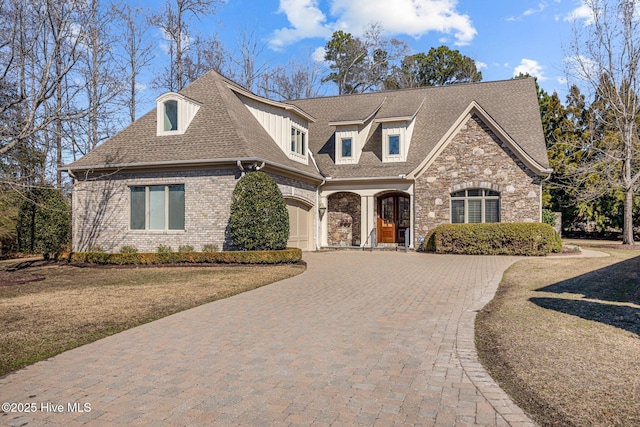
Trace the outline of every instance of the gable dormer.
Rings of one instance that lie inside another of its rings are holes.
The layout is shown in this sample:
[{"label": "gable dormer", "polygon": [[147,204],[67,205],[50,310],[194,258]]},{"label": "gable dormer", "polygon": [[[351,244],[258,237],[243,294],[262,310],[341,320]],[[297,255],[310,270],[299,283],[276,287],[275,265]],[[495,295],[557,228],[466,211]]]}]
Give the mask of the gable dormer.
[{"label": "gable dormer", "polygon": [[415,117],[410,118],[396,118],[378,119],[375,121],[381,124],[382,132],[382,162],[404,162],[406,161],[413,133],[415,121]]},{"label": "gable dormer", "polygon": [[382,131],[382,161],[386,163],[399,162],[406,162],[413,134],[416,117],[419,111],[424,103],[424,99],[417,98],[413,99],[404,99],[400,104],[396,98],[378,113],[375,119],[376,123],[380,124]]},{"label": "gable dormer", "polygon": [[174,135],[179,135],[184,134],[198,111],[201,105],[200,103],[175,92],[169,92],[162,95],[156,99],[157,105],[157,136]]},{"label": "gable dormer", "polygon": [[[373,111],[365,112],[360,112],[361,118],[343,118],[331,121],[328,124],[335,127],[335,160],[336,164],[354,164],[358,163],[371,128],[374,122],[373,118],[384,102],[384,101],[375,107]],[[354,114],[354,111],[350,111],[349,114]]]}]

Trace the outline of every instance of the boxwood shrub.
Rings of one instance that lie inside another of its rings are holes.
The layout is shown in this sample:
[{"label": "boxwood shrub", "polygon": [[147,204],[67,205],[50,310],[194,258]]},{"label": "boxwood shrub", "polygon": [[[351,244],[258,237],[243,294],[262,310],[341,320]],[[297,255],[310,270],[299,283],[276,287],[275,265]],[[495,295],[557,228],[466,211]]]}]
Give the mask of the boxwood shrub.
[{"label": "boxwood shrub", "polygon": [[444,224],[437,227],[426,237],[423,250],[446,254],[514,255],[535,256],[543,256],[553,252],[560,252],[562,248],[562,242],[556,231],[549,224],[535,223],[485,223],[481,224]]},{"label": "boxwood shrub", "polygon": [[240,251],[206,252],[132,253],[79,252],[63,253],[58,255],[57,260],[70,262],[103,265],[146,265],[179,264],[218,263],[231,264],[270,264],[293,263],[299,262],[302,258],[302,251],[296,247],[277,251]]}]

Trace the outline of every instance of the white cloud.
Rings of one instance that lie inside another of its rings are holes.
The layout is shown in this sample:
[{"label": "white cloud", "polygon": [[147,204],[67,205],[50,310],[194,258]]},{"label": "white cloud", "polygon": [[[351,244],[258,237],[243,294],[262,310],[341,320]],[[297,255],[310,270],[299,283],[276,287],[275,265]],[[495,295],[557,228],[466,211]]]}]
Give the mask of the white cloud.
[{"label": "white cloud", "polygon": [[322,47],[319,47],[313,52],[312,57],[313,61],[317,63],[321,63],[325,62],[325,56],[326,52],[325,48],[321,46]]},{"label": "white cloud", "polygon": [[320,9],[318,0],[280,0],[280,13],[285,13],[290,23],[290,27],[278,29],[274,32],[270,42],[270,48],[279,49],[308,37],[320,37],[329,38],[334,30],[340,29],[358,35],[371,23],[380,22],[387,34],[396,35],[406,34],[417,38],[429,32],[438,32],[454,38],[455,45],[468,45],[477,33],[469,16],[456,11],[458,0],[331,0],[329,10],[331,21],[327,21],[327,15]]},{"label": "white cloud", "polygon": [[583,2],[579,7],[575,9],[565,16],[564,21],[570,21],[585,20],[585,25],[589,25],[594,22],[594,18],[592,9]]},{"label": "white cloud", "polygon": [[286,14],[287,18],[292,26],[288,28],[283,28],[275,30],[273,36],[269,42],[270,47],[275,50],[280,50],[285,46],[294,43],[299,40],[310,37],[329,37],[333,31],[325,24],[326,18],[323,12],[319,9],[317,0],[280,0],[280,8],[278,12]]},{"label": "white cloud", "polygon": [[565,77],[557,77],[556,80],[559,84],[564,85],[567,83],[567,78]]},{"label": "white cloud", "polygon": [[479,61],[475,61],[476,68],[479,70],[486,69],[488,68],[488,64]]},{"label": "white cloud", "polygon": [[458,1],[453,0],[333,0],[331,8],[331,15],[337,18],[336,27],[343,28],[356,33],[372,22],[380,22],[388,34],[406,34],[417,38],[432,31],[454,36],[456,45],[466,45],[470,43],[477,33],[468,15],[460,14],[456,9]]},{"label": "white cloud", "polygon": [[529,16],[544,11],[548,5],[548,3],[544,2],[542,2],[538,4],[538,8],[537,9],[531,8],[526,10],[523,14],[523,16]]},{"label": "white cloud", "polygon": [[537,8],[530,8],[526,10],[519,16],[510,16],[505,20],[508,21],[513,22],[522,20],[522,18],[543,12],[548,6],[548,2],[542,2],[540,3],[539,3]]},{"label": "white cloud", "polygon": [[537,77],[538,81],[544,81],[548,78],[544,76],[543,67],[537,61],[529,59],[523,58],[520,64],[514,70],[513,75],[516,76],[520,74],[528,74],[534,77]]}]

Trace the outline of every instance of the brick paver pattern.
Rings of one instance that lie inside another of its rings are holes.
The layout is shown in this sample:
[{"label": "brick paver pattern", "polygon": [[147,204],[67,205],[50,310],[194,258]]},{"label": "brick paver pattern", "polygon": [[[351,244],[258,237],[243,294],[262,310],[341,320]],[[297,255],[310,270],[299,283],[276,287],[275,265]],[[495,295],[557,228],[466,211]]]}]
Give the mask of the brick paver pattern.
[{"label": "brick paver pattern", "polygon": [[[426,255],[415,253],[341,251],[304,254],[309,267],[302,275],[168,317],[67,352],[0,379],[0,401],[50,403],[64,405],[64,413],[49,412],[0,414],[1,425],[243,425],[266,426],[416,425],[423,426],[532,426],[532,422],[496,385],[479,364],[473,342],[473,323],[476,311],[492,298],[505,269],[517,259],[510,257]],[[91,412],[68,412],[67,403],[90,403]]]}]

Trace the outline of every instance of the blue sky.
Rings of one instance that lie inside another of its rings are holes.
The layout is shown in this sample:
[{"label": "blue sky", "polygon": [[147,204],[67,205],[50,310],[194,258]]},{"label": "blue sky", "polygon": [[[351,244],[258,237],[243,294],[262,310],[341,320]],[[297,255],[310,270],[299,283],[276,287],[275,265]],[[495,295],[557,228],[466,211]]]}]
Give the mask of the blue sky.
[{"label": "blue sky", "polygon": [[[264,47],[257,62],[268,63],[270,67],[286,64],[290,59],[305,62],[320,58],[322,48],[335,30],[341,29],[358,36],[366,25],[377,21],[385,30],[385,36],[404,39],[415,53],[426,52],[431,48],[444,44],[474,59],[482,72],[484,81],[508,79],[523,71],[537,77],[540,85],[549,93],[556,91],[564,97],[567,90],[565,74],[565,60],[574,25],[581,25],[589,17],[581,0],[328,0],[227,0],[218,6],[216,15],[198,22],[198,28],[202,33],[217,32],[227,49],[233,49],[243,32],[253,33],[253,37]],[[159,2],[153,2],[153,8],[159,8]]]}]

